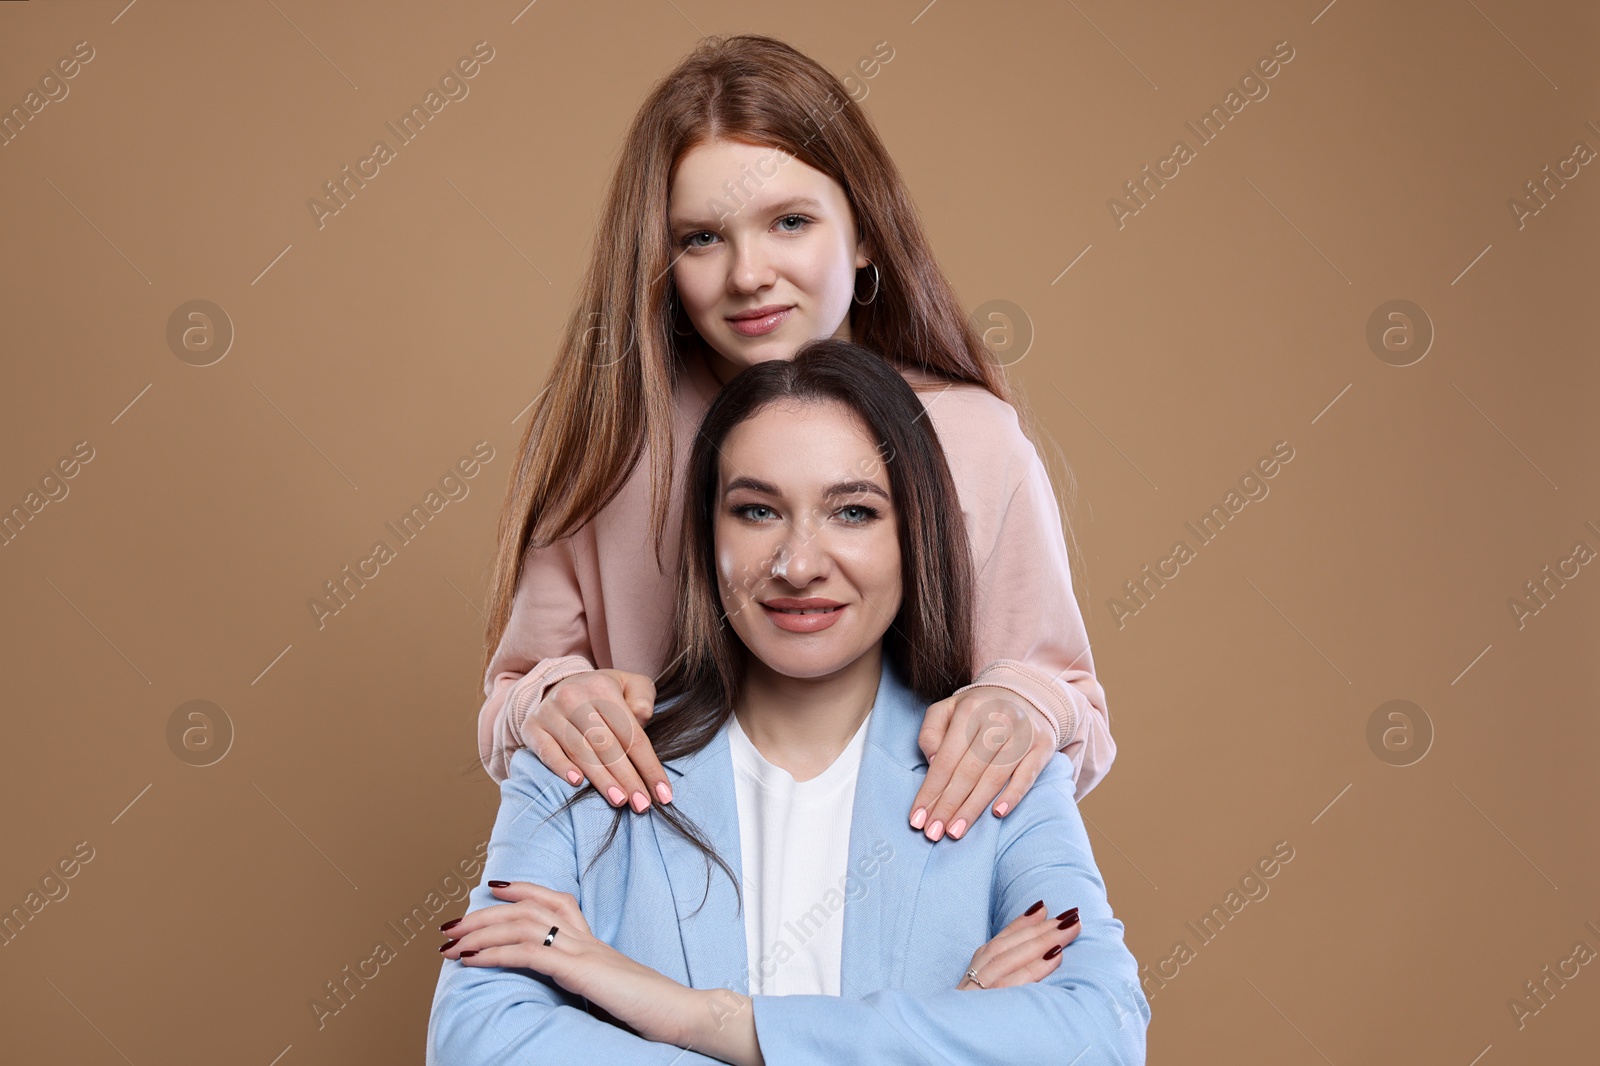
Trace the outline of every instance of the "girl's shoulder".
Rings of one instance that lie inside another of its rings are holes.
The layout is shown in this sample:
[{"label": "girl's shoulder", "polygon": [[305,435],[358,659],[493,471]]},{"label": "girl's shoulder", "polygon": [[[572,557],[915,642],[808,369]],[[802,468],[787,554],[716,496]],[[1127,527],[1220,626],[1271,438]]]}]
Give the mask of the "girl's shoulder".
[{"label": "girl's shoulder", "polygon": [[1008,402],[979,385],[949,381],[922,370],[901,368],[901,373],[912,386],[928,414],[959,487],[982,487],[1009,495],[1039,459],[1036,447],[1023,430],[1017,410]]}]

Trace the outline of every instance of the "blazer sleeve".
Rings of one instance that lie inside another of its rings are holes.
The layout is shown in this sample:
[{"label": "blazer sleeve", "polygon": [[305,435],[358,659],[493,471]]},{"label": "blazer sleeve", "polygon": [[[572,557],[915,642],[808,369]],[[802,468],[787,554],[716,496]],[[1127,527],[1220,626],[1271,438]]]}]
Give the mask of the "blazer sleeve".
[{"label": "blazer sleeve", "polygon": [[513,753],[524,746],[521,731],[529,711],[541,701],[550,686],[572,674],[594,669],[585,611],[570,537],[526,555],[507,627],[487,668],[484,685],[486,700],[479,712],[478,733],[480,760],[493,780],[505,781]]},{"label": "blazer sleeve", "polygon": [[1060,966],[1042,981],[1013,987],[924,993],[883,988],[856,1000],[822,995],[752,996],[753,1016],[763,1056],[770,1066],[819,1066],[846,1061],[902,1066],[924,1066],[932,1062],[957,1062],[979,1066],[1129,1066],[1145,1062],[1146,1034],[1151,1012],[1138,980],[1137,962],[1123,942],[1123,924],[1114,918],[1075,802],[1068,760],[1058,755],[1039,777],[1026,803],[1001,822],[1007,827],[996,866],[994,904],[989,920],[991,936],[1038,898],[1079,906],[1082,930],[1062,953]]},{"label": "blazer sleeve", "polygon": [[976,571],[976,647],[978,662],[986,664],[975,677],[974,685],[990,685],[1013,691],[1056,723],[1057,746],[1072,762],[1076,798],[1082,799],[1105,775],[1116,755],[1104,690],[1096,677],[1087,631],[1074,593],[1067,549],[1055,493],[1036,448],[1014,423],[1014,412],[1009,434],[1023,474],[1004,507],[994,544]]},{"label": "blazer sleeve", "polygon": [[[719,1060],[669,1044],[648,1040],[587,1012],[583,1000],[565,991],[549,977],[527,968],[474,967],[446,958],[437,984],[429,1021],[425,1062],[430,1066],[554,1066],[617,1062],[662,1066],[727,1066]],[[487,880],[530,881],[577,895],[580,874],[570,813],[551,816],[572,791],[525,749],[513,755],[508,776],[501,781],[501,802],[487,851],[482,882],[470,892],[467,913],[502,902],[487,888]]]}]

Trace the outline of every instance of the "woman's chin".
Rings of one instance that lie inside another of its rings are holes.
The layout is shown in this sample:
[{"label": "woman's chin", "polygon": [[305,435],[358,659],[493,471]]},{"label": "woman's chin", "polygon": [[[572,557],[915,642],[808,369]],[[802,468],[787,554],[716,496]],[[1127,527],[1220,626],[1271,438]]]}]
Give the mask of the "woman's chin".
[{"label": "woman's chin", "polygon": [[[833,676],[859,660],[870,648],[857,647],[854,643],[847,647],[843,642],[817,640],[815,635],[784,633],[753,643],[745,642],[753,657],[774,674],[798,680],[815,680]],[[814,646],[803,647],[800,642],[806,642]]]}]

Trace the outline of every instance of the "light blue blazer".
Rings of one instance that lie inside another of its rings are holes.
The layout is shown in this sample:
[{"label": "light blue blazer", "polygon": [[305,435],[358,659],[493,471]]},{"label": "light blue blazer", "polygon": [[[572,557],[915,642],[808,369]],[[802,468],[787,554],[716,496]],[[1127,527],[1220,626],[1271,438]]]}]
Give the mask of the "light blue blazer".
[{"label": "light blue blazer", "polygon": [[[926,708],[885,659],[854,794],[846,887],[817,906],[843,912],[840,995],[753,996],[754,1023],[768,1064],[965,1064],[1077,1066],[1144,1063],[1149,1010],[1120,921],[1113,916],[1074,797],[1071,763],[1058,751],[1018,806],[1001,820],[985,811],[961,840],[930,843],[907,819],[928,764],[916,742]],[[636,960],[692,988],[749,990],[745,921],[725,872],[706,857],[652,814],[626,814],[610,848],[591,870],[582,873],[613,821],[613,808],[594,793],[559,816],[544,820],[577,789],[523,748],[512,757],[485,863],[484,880],[529,881],[574,894],[594,935]],[[531,969],[473,967],[446,959],[437,986],[426,1039],[429,1064],[642,1064],[712,1066],[721,1060],[639,1037],[586,1011],[586,1003]],[[1078,906],[1083,928],[1045,980],[1009,988],[956,991],[975,950],[1041,897],[1052,915]],[[664,763],[677,808],[695,823],[737,874],[742,854],[727,725],[701,751]],[[468,912],[501,903],[482,882],[470,893]]]}]

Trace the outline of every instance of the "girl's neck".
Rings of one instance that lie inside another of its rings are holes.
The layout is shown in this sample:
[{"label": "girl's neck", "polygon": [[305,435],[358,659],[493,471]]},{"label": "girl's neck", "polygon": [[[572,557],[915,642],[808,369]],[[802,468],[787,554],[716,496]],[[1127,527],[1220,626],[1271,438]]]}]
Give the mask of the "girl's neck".
[{"label": "girl's neck", "polygon": [[735,713],[742,730],[767,761],[789,772],[798,781],[810,780],[832,765],[854,736],[874,704],[882,670],[882,647],[880,643],[838,672],[821,678],[796,678],[778,673],[751,655]]}]

